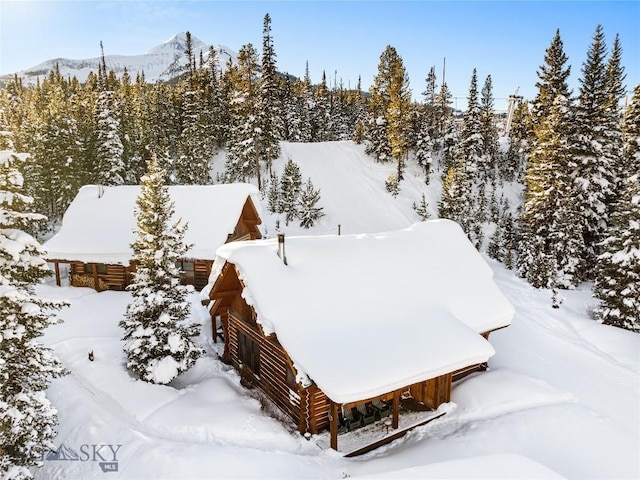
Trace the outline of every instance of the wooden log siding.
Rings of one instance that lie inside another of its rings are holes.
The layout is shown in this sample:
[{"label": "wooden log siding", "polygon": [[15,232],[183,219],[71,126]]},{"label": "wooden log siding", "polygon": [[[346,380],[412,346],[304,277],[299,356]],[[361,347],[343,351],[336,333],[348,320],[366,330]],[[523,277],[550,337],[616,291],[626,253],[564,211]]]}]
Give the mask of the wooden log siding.
[{"label": "wooden log siding", "polygon": [[314,434],[318,433],[327,429],[330,427],[330,420],[331,402],[321,389],[315,386],[313,386],[308,388],[310,395],[310,432]]},{"label": "wooden log siding", "polygon": [[213,262],[212,260],[194,260],[194,286],[195,290],[200,291],[208,284],[209,278],[210,273]]},{"label": "wooden log siding", "polygon": [[[111,264],[103,264],[76,262],[70,262],[70,274],[73,282],[74,277],[86,278],[92,284],[95,289],[99,291],[107,289],[114,290],[124,290],[129,282],[129,268],[123,265]],[[91,274],[86,271],[87,267],[91,269]],[[99,272],[99,264],[103,272]]]},{"label": "wooden log siding", "polygon": [[260,373],[255,378],[255,384],[264,391],[275,405],[292,419],[295,424],[299,424],[301,399],[299,393],[293,390],[287,381],[287,374],[288,364],[284,350],[273,338],[266,337],[247,320],[243,320],[237,312],[229,309],[229,335],[230,359],[233,366],[240,372],[239,346],[238,333],[242,333],[258,345],[260,349],[259,359],[260,365]]}]

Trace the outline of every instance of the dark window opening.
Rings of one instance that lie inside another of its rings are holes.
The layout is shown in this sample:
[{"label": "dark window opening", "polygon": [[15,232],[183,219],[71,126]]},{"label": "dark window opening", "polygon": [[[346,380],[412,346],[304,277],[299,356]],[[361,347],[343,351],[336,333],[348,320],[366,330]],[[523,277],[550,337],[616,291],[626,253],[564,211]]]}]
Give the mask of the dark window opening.
[{"label": "dark window opening", "polygon": [[259,375],[260,371],[260,346],[250,338],[241,332],[238,332],[238,354],[239,360],[251,370],[255,375]]}]

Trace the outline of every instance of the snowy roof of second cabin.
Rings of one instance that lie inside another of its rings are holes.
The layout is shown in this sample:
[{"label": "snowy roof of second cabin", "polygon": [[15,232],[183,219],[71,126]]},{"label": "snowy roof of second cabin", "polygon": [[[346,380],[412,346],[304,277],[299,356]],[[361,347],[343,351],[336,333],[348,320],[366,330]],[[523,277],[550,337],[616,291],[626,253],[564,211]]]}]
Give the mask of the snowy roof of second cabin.
[{"label": "snowy roof of second cabin", "polygon": [[[93,184],[81,188],[64,215],[61,228],[58,233],[44,244],[49,259],[82,261],[87,262],[128,264],[133,254],[130,244],[134,243],[136,223],[134,211],[140,191],[140,185],[100,187]],[[180,218],[188,223],[184,242],[193,245],[184,258],[205,259],[214,260],[216,249],[226,242],[228,234],[233,233],[248,197],[254,196],[253,203],[256,209],[260,208],[257,188],[249,184],[225,184],[221,185],[208,185],[168,186],[169,195],[174,204],[174,221]]]},{"label": "snowy roof of second cabin", "polygon": [[278,245],[276,239],[226,244],[219,248],[210,279],[213,283],[227,261],[234,264],[245,287],[242,297],[254,307],[265,334],[275,333],[302,376],[308,376],[334,401],[344,403],[373,397],[486,360],[495,353],[490,344],[479,334],[509,325],[515,310],[493,282],[493,272],[456,223],[446,220],[435,220],[412,225],[407,229],[387,233],[338,236],[285,238],[285,254],[288,266],[277,255]]}]

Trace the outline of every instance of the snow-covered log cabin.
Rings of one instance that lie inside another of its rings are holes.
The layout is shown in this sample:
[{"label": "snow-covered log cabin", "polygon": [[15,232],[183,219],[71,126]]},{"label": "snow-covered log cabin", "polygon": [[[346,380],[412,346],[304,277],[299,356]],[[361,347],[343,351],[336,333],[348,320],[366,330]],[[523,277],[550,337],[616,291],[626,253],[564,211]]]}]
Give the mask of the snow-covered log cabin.
[{"label": "snow-covered log cabin", "polygon": [[[122,290],[130,283],[136,265],[132,264],[133,253],[131,246],[135,239],[134,229],[136,225],[134,212],[136,200],[140,193],[140,186],[111,186],[107,187],[89,185],[81,188],[65,213],[59,232],[44,244],[47,254],[46,259],[54,268],[57,285],[61,284],[61,266],[68,266],[70,284],[76,286],[87,286],[102,290]],[[261,238],[258,191],[255,186],[248,184],[168,186],[169,195],[174,205],[174,221],[180,218],[188,224],[184,242],[193,246],[180,263],[184,284],[193,284],[198,291],[207,284],[216,249],[226,242]]]},{"label": "snow-covered log cabin", "polygon": [[225,343],[222,359],[238,369],[244,384],[257,386],[296,423],[300,432],[314,434],[330,428],[331,447],[337,449],[337,435],[356,414],[356,423],[369,413],[376,417],[387,414],[391,417],[393,428],[398,428],[399,398],[410,399],[425,407],[434,409],[450,400],[452,381],[464,373],[486,368],[486,362],[496,352],[487,340],[491,332],[509,325],[514,314],[514,309],[495,284],[492,271],[457,224],[448,220],[435,220],[416,224],[407,229],[385,233],[342,236],[292,237],[226,244],[218,249],[209,284],[202,292],[203,300],[208,302],[215,337],[221,327]]}]

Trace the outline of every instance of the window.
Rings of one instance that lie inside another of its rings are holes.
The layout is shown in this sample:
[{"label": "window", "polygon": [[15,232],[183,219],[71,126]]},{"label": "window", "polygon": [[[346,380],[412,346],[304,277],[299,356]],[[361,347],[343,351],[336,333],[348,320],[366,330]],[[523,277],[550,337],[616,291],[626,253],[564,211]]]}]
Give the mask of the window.
[{"label": "window", "polygon": [[194,262],[185,260],[180,260],[176,262],[176,267],[180,270],[181,276],[181,280],[183,284],[189,284],[193,285],[195,282],[195,266]]},{"label": "window", "polygon": [[239,360],[251,370],[255,375],[259,375],[260,371],[260,348],[258,344],[242,332],[238,332],[238,354]]},{"label": "window", "polygon": [[96,270],[98,274],[106,274],[107,272],[107,268],[105,264],[84,263],[84,273],[87,274],[93,275],[94,270],[93,269],[94,264],[96,266]]}]

